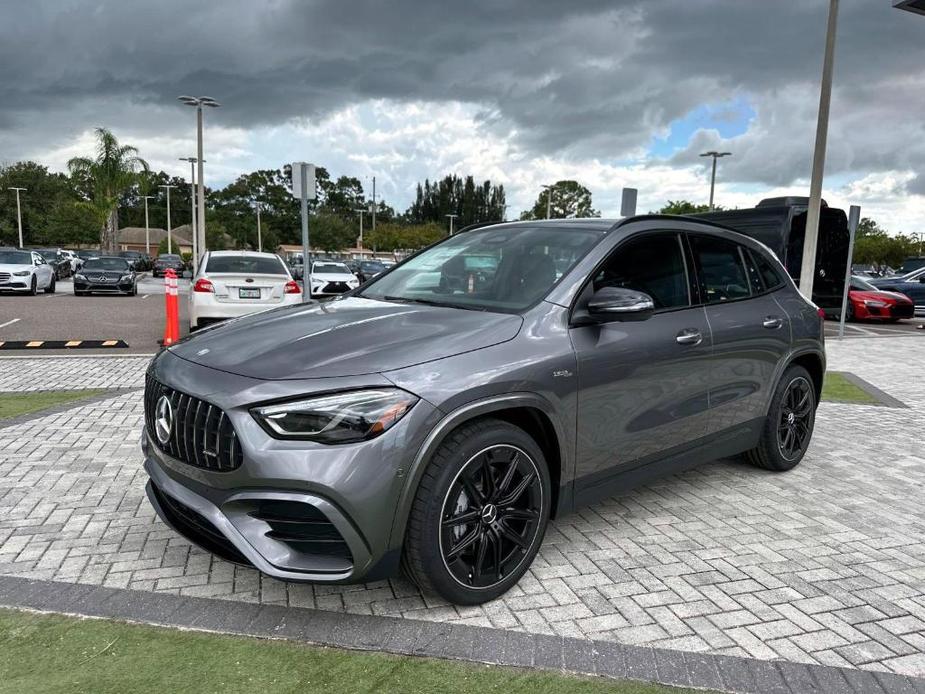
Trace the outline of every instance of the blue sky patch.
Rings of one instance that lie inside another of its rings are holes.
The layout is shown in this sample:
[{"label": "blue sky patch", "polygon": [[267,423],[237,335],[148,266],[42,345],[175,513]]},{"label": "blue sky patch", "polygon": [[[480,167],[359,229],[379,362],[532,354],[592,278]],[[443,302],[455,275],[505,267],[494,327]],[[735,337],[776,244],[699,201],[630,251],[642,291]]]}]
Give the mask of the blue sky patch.
[{"label": "blue sky patch", "polygon": [[734,137],[747,132],[750,121],[757,114],[745,98],[740,98],[733,101],[719,104],[704,104],[691,111],[683,117],[671,122],[669,134],[664,138],[654,138],[648,152],[653,157],[666,158],[687,146],[694,133],[701,129],[714,129],[724,138]]}]

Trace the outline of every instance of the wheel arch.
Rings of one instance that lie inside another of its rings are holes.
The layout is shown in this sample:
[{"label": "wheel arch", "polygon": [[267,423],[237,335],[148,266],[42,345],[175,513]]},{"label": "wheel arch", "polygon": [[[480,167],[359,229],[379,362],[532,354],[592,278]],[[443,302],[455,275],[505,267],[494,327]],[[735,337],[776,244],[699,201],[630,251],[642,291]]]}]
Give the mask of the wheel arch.
[{"label": "wheel arch", "polygon": [[480,400],[464,405],[443,417],[432,430],[418,450],[406,474],[406,480],[398,500],[389,545],[393,549],[402,547],[409,513],[424,470],[431,456],[454,430],[473,421],[491,417],[510,423],[524,430],[534,439],[546,458],[552,487],[551,512],[554,517],[558,509],[567,508],[571,501],[570,496],[564,493],[563,479],[568,480],[571,458],[565,432],[551,403],[535,393],[511,393]]},{"label": "wheel arch", "polygon": [[824,379],[825,365],[823,357],[819,354],[814,352],[807,352],[792,357],[785,367],[785,369],[792,365],[797,365],[805,368],[812,378],[817,406],[820,400]]}]

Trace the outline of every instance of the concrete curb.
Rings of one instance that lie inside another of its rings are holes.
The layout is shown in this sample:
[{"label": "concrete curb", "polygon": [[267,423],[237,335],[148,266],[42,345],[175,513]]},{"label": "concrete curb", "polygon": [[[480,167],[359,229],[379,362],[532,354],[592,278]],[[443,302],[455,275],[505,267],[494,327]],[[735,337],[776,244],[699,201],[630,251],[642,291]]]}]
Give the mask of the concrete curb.
[{"label": "concrete curb", "polygon": [[0,576],[0,606],[265,638],[276,638],[355,650],[368,650],[564,672],[746,694],[855,692],[859,694],[925,694],[925,679],[861,670],[685,652],[487,628],[386,617],[338,613],[310,609],[225,601],[5,576]]}]

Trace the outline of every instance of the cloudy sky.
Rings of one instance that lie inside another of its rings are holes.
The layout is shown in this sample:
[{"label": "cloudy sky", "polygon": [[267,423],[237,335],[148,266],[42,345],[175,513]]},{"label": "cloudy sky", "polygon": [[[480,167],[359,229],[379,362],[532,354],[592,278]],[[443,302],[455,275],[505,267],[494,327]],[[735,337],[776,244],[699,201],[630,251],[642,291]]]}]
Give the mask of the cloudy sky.
[{"label": "cloudy sky", "polygon": [[[455,172],[506,184],[511,216],[530,205],[542,184],[573,177],[591,188],[596,206],[606,215],[617,215],[622,186],[639,187],[641,212],[679,198],[707,202],[710,175],[698,152],[721,147],[735,155],[720,162],[716,202],[728,206],[749,206],[767,195],[807,194],[827,7],[827,0],[461,0],[224,0],[216,2],[110,0],[0,0],[0,163],[30,158],[61,170],[69,157],[90,152],[94,126],[110,127],[123,141],[137,145],[151,165],[182,176],[188,168],[176,158],[194,153],[194,112],[175,101],[178,94],[204,94],[219,100],[224,107],[206,113],[207,184],[224,185],[242,172],[304,159],[326,166],[335,175],[377,176],[378,191],[400,211],[410,202],[416,181]],[[890,0],[842,0],[824,196],[834,205],[857,204],[893,231],[925,232],[925,18],[892,9]]]}]

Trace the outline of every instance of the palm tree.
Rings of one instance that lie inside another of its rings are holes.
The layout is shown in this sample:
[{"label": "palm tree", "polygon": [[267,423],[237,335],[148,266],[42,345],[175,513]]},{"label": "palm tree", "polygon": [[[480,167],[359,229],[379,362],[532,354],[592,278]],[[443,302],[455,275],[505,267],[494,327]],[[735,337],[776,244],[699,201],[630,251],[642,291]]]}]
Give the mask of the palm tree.
[{"label": "palm tree", "polygon": [[147,162],[139,157],[137,148],[129,145],[120,145],[113,133],[104,128],[96,128],[97,150],[95,158],[76,157],[68,161],[68,168],[72,175],[83,178],[88,184],[90,189],[89,207],[97,213],[101,227],[100,246],[103,251],[111,253],[117,252],[118,216],[118,205],[120,196],[129,188],[139,182],[140,178],[148,173],[149,169]]}]

